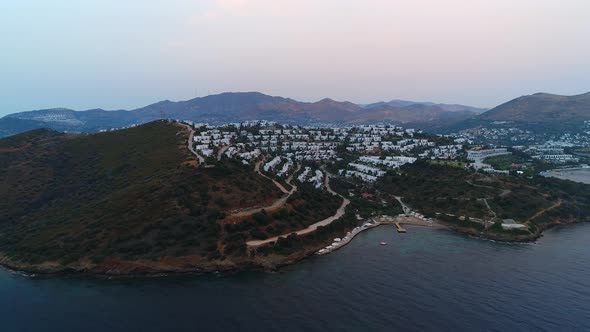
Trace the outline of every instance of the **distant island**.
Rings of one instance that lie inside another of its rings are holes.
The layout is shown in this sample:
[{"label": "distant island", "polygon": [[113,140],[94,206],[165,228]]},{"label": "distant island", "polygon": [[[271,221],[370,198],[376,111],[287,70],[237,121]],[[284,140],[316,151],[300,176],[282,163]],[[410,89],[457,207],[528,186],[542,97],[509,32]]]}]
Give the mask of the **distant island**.
[{"label": "distant island", "polygon": [[398,125],[304,126],[261,120],[212,125],[189,121],[159,120],[145,124],[91,134],[64,133],[46,129],[38,129],[0,139],[0,186],[0,263],[10,268],[36,273],[63,273],[68,272],[119,275],[166,273],[191,273],[248,269],[275,269],[315,254],[326,254],[341,247],[361,231],[385,223],[394,224],[399,232],[405,224],[448,228],[464,234],[502,241],[531,241],[541,236],[544,230],[555,225],[586,221],[590,218],[590,192],[589,185],[538,175],[543,171],[562,165],[577,165],[588,160],[582,147],[569,147],[567,142],[525,146],[510,145],[500,148],[469,131],[446,135],[436,135]]}]

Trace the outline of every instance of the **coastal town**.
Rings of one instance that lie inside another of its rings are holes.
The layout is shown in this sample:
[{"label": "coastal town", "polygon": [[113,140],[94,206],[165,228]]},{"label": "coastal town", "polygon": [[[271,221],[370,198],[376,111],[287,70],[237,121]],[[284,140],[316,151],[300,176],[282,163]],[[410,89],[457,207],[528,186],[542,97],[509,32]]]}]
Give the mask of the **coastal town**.
[{"label": "coastal town", "polygon": [[586,147],[590,146],[590,120],[585,120],[574,126],[568,130],[556,130],[549,126],[546,131],[530,128],[525,125],[520,125],[507,121],[498,121],[458,131],[451,134],[454,137],[461,138],[468,142],[475,142],[483,144],[514,146],[544,146],[544,145],[565,147]]},{"label": "coastal town", "polygon": [[[261,120],[215,126],[203,123],[183,122],[190,129],[189,148],[198,158],[202,167],[214,167],[215,163],[224,159],[235,159],[245,167],[252,167],[260,174],[273,180],[284,193],[292,194],[297,188],[296,183],[306,183],[319,190],[327,190],[338,196],[328,185],[329,177],[340,177],[357,183],[361,186],[370,187],[386,175],[398,173],[402,166],[422,161],[434,164],[451,165],[475,172],[481,172],[490,176],[528,176],[527,167],[533,170],[540,165],[546,165],[545,169],[559,167],[585,166],[579,162],[585,160],[565,151],[577,145],[570,141],[548,141],[541,144],[501,146],[486,144],[469,135],[431,135],[419,130],[393,125],[365,125],[345,127],[315,127],[287,125]],[[356,216],[365,222],[350,231],[341,238],[335,238],[332,244],[320,250],[317,254],[326,254],[343,246],[359,233],[389,221],[399,232],[402,223],[426,226],[436,226],[433,217],[427,217],[403,204],[400,198],[396,197],[404,208],[404,212],[393,216],[375,215],[368,219]],[[489,197],[476,198],[489,209],[489,217],[485,218],[436,212],[439,217],[452,218],[477,224],[485,230],[497,223],[505,230],[517,230],[529,227],[526,223],[509,218],[500,218],[488,204]],[[276,241],[280,236],[260,241],[249,241],[248,246],[255,247]],[[328,222],[322,221],[296,233],[305,234]],[[509,160],[510,164],[498,167],[496,158]],[[347,203],[341,207],[342,213]],[[338,219],[332,217],[329,222]]]},{"label": "coastal town", "polygon": [[[388,170],[393,170],[405,164],[411,164],[420,158],[435,159],[459,159],[464,151],[464,145],[447,138],[429,137],[421,131],[390,125],[370,125],[341,128],[323,128],[283,125],[266,121],[249,121],[221,126],[212,126],[205,124],[186,123],[194,129],[193,146],[203,160],[212,160],[224,158],[235,158],[241,160],[244,165],[249,165],[261,156],[268,156],[263,168],[264,172],[282,178],[288,176],[295,167],[295,163],[306,163],[339,162],[354,156],[338,173],[347,177],[355,177],[368,182],[374,182]],[[321,182],[322,171],[306,167],[298,177],[300,181],[306,178],[310,181]],[[446,143],[438,144],[441,140]]]},{"label": "coastal town", "polygon": [[[275,122],[260,120],[216,126],[200,123],[185,122],[195,130],[191,145],[202,161],[226,158],[240,159],[244,165],[249,165],[262,156],[268,157],[263,167],[264,172],[282,179],[291,174],[297,163],[308,163],[339,162],[346,161],[345,167],[338,169],[338,175],[357,178],[367,182],[374,182],[388,172],[420,159],[431,160],[454,160],[464,162],[465,167],[490,173],[509,175],[509,169],[496,169],[483,161],[489,158],[504,155],[511,155],[515,151],[525,154],[531,159],[554,165],[577,165],[587,159],[570,152],[575,148],[583,149],[590,146],[590,122],[586,122],[589,137],[565,134],[557,138],[539,144],[498,146],[484,143],[486,140],[477,135],[463,133],[450,135],[429,135],[419,130],[393,125],[365,125],[339,128],[329,127],[312,127],[284,125]],[[307,166],[298,178],[300,181],[306,178],[311,182],[315,181],[318,186],[323,175],[321,171]],[[513,131],[505,131],[491,131],[491,135],[515,134]],[[484,128],[479,133],[487,137],[488,131]],[[520,165],[510,165],[517,169]]]}]

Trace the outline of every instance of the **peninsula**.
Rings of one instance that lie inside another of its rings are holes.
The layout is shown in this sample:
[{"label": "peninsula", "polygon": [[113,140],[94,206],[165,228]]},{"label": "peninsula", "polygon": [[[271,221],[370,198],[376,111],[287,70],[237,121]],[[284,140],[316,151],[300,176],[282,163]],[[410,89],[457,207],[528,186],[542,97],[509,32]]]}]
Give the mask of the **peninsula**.
[{"label": "peninsula", "polygon": [[215,126],[187,121],[161,120],[141,125],[93,134],[68,134],[45,129],[39,129],[1,139],[0,263],[10,268],[36,273],[56,273],[71,272],[116,275],[167,273],[189,273],[263,268],[274,269],[317,253],[344,238],[339,247],[369,225],[393,222],[401,231],[404,223],[444,227],[466,234],[504,241],[530,241],[539,237],[545,229],[554,225],[588,220],[590,213],[590,191],[588,185],[541,176],[529,170],[547,164],[540,160],[530,163],[526,172],[500,170],[496,158],[528,158],[523,152],[494,149],[471,142],[460,135],[435,135],[395,125],[367,125],[344,127],[306,127],[266,121],[249,121]]}]

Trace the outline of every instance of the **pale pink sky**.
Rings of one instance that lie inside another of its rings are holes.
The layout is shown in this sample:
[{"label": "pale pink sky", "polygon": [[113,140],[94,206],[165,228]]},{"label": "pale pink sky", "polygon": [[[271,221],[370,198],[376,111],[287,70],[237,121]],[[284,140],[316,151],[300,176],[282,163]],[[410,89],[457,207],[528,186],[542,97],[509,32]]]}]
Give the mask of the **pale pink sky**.
[{"label": "pale pink sky", "polygon": [[362,103],[395,98],[463,103],[490,107],[517,96],[541,91],[568,94],[590,92],[590,1],[584,0],[365,0],[361,1],[341,0],[217,0],[201,1],[179,0],[107,0],[67,1],[22,0],[12,4],[0,4],[0,37],[7,51],[0,53],[0,114],[35,108],[63,106],[79,109],[94,107],[115,108],[133,108],[162,99],[188,99],[198,95],[228,91],[256,91],[310,101],[328,97]]}]

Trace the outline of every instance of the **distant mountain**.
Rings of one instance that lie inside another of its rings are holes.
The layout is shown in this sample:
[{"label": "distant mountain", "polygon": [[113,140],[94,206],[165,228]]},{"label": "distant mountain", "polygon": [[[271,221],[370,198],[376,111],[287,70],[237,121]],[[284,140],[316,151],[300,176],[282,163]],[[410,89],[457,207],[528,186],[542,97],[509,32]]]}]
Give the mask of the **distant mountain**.
[{"label": "distant mountain", "polygon": [[476,113],[485,113],[488,109],[483,108],[479,108],[471,106],[456,104],[447,104],[428,102],[420,102],[401,100],[394,100],[387,102],[379,102],[363,106],[370,109],[370,108],[386,106],[397,107],[404,107],[417,105],[430,106],[436,106],[440,108],[445,111],[452,112],[468,111]]},{"label": "distant mountain", "polygon": [[[0,121],[0,133],[4,136],[43,126],[60,131],[83,132],[94,132],[105,129],[115,128],[144,123],[163,118],[201,122],[215,124],[259,119],[291,124],[307,125],[316,124],[335,124],[392,123],[418,123],[458,121],[475,116],[477,113],[467,106],[419,103],[408,102],[408,106],[401,103],[379,103],[364,107],[350,102],[342,102],[326,99],[316,102],[301,102],[287,98],[270,96],[256,92],[225,93],[176,102],[166,100],[130,111],[121,110],[109,111],[98,109],[83,111],[76,111],[60,108],[17,113],[6,116],[5,125]],[[19,124],[24,127],[32,126],[23,130],[16,130],[10,127],[17,120],[33,121]]]},{"label": "distant mountain", "polygon": [[362,119],[371,120],[377,122],[381,119],[394,119],[400,123],[415,123],[419,124],[423,123],[452,122],[460,121],[477,116],[477,113],[468,110],[460,111],[447,111],[436,105],[431,105],[413,104],[406,106],[393,106],[389,105],[375,106],[367,109]]},{"label": "distant mountain", "polygon": [[32,120],[21,119],[17,118],[5,117],[0,119],[0,137],[4,137],[24,132],[35,129],[42,128],[47,126],[44,122]]},{"label": "distant mountain", "polygon": [[571,96],[565,96],[543,93],[539,93],[520,97],[498,106],[480,116],[481,120],[498,121],[508,121],[538,123],[574,123],[585,120],[590,120],[590,93]]},{"label": "distant mountain", "polygon": [[[56,108],[52,109],[48,109],[17,113],[8,115],[0,120],[12,121],[19,120],[26,121],[30,126],[37,125],[31,129],[38,128],[38,125],[60,131],[93,132],[109,128],[126,126],[131,124],[138,123],[138,118],[131,112],[122,110],[112,111],[108,111],[100,109],[95,109],[84,111],[78,111],[62,108]],[[4,124],[0,122],[0,132],[5,129]],[[7,121],[6,125],[11,124]],[[148,121],[140,121],[142,123]]]}]

